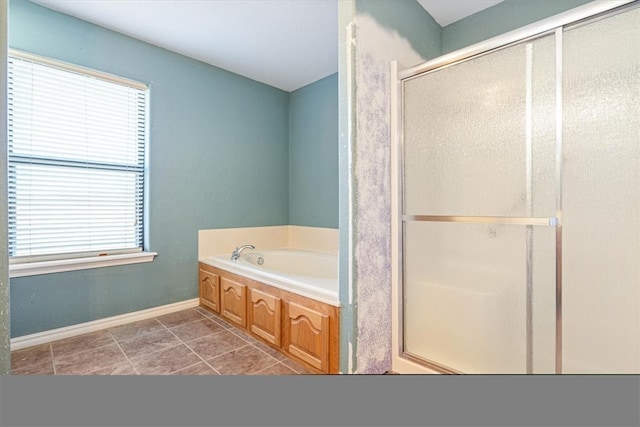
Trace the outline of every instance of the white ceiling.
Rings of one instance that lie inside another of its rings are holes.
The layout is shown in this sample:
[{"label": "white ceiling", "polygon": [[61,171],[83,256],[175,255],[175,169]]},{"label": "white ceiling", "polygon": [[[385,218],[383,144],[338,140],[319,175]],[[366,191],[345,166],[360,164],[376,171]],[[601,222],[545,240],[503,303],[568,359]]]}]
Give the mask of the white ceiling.
[{"label": "white ceiling", "polygon": [[[337,26],[338,0],[99,0],[31,0],[41,5],[184,55],[287,91],[292,91],[337,72],[338,30]],[[417,0],[442,26],[500,2],[498,1],[469,0]]]}]

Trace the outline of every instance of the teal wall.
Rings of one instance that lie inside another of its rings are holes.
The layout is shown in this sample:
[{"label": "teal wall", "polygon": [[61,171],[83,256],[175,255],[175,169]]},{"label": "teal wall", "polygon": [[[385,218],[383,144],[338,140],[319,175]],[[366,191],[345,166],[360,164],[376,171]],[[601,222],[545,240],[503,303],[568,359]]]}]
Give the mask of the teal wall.
[{"label": "teal wall", "polygon": [[444,54],[473,44],[535,22],[592,1],[591,0],[506,0],[501,3],[444,27],[442,31],[442,50]]},{"label": "teal wall", "polygon": [[197,297],[197,231],[201,229],[288,224],[288,147],[289,93],[150,45],[23,0],[11,0],[9,14],[9,41],[10,47],[111,73],[150,84],[149,193],[149,250],[160,253],[152,263],[43,275],[12,279],[10,288],[11,335],[15,337],[171,303]]},{"label": "teal wall", "polygon": [[290,93],[289,114],[289,224],[318,227],[338,228],[338,74],[336,73]]}]

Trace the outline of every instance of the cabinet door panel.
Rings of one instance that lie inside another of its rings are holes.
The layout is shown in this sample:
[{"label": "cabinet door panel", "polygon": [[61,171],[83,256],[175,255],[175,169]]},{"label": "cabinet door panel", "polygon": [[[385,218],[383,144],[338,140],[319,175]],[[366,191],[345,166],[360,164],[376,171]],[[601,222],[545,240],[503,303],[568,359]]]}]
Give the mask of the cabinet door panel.
[{"label": "cabinet door panel", "polygon": [[250,304],[248,312],[248,327],[251,332],[262,338],[266,341],[279,347],[281,343],[281,299],[256,289],[250,289]]},{"label": "cabinet door panel", "polygon": [[246,325],[246,286],[223,277],[221,279],[221,315],[236,324],[244,328]]},{"label": "cabinet door panel", "polygon": [[323,372],[328,372],[329,352],[329,316],[318,311],[291,302],[285,305],[285,320],[286,324],[285,331],[285,350],[291,354]]},{"label": "cabinet door panel", "polygon": [[199,292],[200,304],[205,306],[217,313],[220,313],[220,293],[219,289],[220,283],[220,278],[217,274],[201,269],[199,271]]}]

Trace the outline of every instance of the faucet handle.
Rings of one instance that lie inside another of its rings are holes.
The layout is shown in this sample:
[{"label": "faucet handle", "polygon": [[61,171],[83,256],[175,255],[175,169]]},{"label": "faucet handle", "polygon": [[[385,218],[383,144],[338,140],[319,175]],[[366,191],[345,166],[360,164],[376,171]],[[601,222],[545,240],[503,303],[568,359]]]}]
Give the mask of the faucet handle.
[{"label": "faucet handle", "polygon": [[231,255],[231,260],[236,260],[239,258],[240,254],[243,250],[248,248],[252,250],[255,249],[255,246],[250,244],[246,244],[235,248]]}]

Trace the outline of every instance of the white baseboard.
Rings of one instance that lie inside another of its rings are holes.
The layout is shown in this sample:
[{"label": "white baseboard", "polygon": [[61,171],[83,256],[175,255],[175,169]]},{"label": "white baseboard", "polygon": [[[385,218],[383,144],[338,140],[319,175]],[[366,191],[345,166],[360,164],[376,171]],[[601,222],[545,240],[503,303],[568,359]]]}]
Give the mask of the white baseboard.
[{"label": "white baseboard", "polygon": [[166,305],[120,315],[65,327],[14,338],[11,339],[11,351],[36,345],[76,336],[95,331],[109,328],[174,312],[199,306],[199,298],[192,299]]}]

